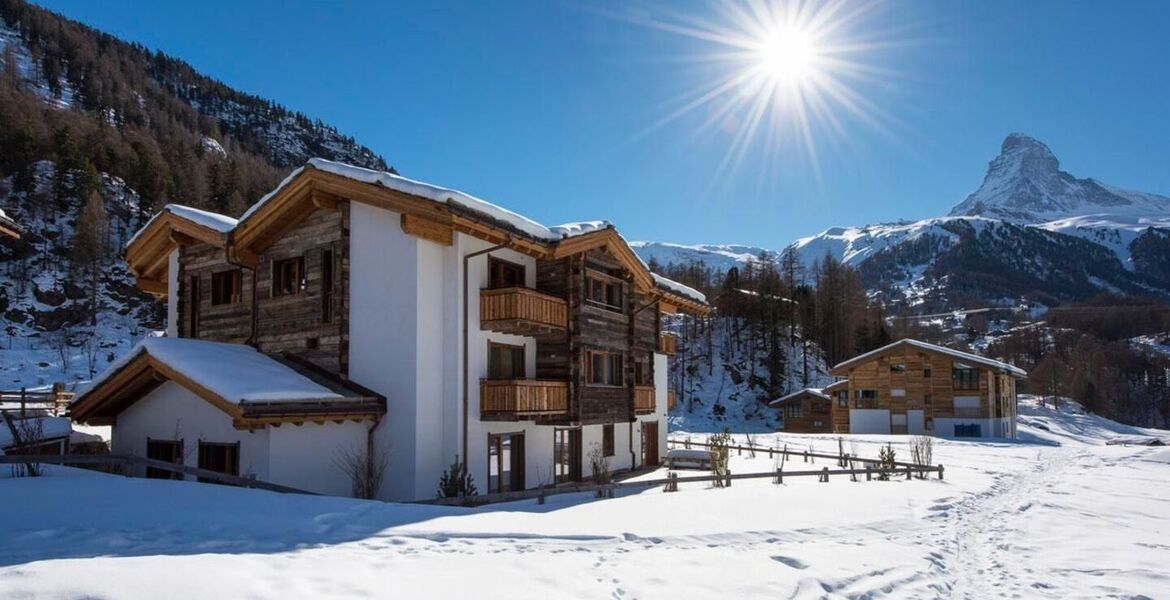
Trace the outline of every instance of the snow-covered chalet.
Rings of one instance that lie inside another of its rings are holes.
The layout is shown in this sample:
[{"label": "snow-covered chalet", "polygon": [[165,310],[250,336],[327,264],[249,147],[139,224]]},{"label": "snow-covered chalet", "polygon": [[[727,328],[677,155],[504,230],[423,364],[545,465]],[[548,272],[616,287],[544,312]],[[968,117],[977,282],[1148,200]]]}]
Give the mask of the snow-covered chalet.
[{"label": "snow-covered chalet", "polygon": [[167,335],[144,340],[78,395],[70,411],[77,422],[112,425],[113,452],[172,461],[326,494],[349,495],[354,486],[338,458],[354,451],[388,460],[378,499],[413,500],[434,498],[444,468],[462,459],[481,493],[514,491],[588,477],[591,450],[607,456],[611,471],[655,464],[665,449],[669,358],[674,340],[662,332],[661,315],[709,311],[703,294],[650,272],[610,223],[598,221],[548,227],[467,194],[368,169],[313,158],[237,219],[169,204],[128,242],[124,255],[141,288],[166,299]]}]

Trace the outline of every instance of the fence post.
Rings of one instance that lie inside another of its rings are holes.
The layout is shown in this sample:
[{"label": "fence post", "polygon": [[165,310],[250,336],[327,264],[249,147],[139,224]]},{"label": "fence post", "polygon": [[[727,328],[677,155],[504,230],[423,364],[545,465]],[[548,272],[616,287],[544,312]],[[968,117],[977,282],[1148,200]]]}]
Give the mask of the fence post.
[{"label": "fence post", "polygon": [[725,474],[725,487],[731,487],[731,476],[732,472],[728,469]]},{"label": "fence post", "polygon": [[27,396],[26,388],[22,386],[20,394],[20,414],[23,419],[26,415],[26,394]]},{"label": "fence post", "polygon": [[912,468],[909,466],[907,466],[906,471],[906,479],[911,481],[912,477]]},{"label": "fence post", "polygon": [[865,467],[866,481],[871,481],[872,474],[871,465],[867,463]]},{"label": "fence post", "polygon": [[942,464],[938,464],[938,470],[939,480],[943,480],[944,474],[944,468]]},{"label": "fence post", "polygon": [[773,449],[771,448],[768,449],[769,454],[770,455],[768,455],[770,459],[773,458]]},{"label": "fence post", "polygon": [[776,474],[774,478],[774,484],[780,484],[784,481],[782,480],[783,476],[782,469],[778,468],[776,470]]}]

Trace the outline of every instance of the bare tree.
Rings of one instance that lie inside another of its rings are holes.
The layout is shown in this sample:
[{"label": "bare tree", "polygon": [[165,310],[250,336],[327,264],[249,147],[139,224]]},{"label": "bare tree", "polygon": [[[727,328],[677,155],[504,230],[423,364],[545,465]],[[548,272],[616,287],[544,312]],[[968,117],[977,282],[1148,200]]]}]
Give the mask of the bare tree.
[{"label": "bare tree", "polygon": [[372,441],[363,447],[341,448],[334,460],[335,464],[345,472],[351,481],[352,494],[355,498],[366,499],[376,499],[378,493],[381,488],[389,458],[388,452],[376,449]]}]

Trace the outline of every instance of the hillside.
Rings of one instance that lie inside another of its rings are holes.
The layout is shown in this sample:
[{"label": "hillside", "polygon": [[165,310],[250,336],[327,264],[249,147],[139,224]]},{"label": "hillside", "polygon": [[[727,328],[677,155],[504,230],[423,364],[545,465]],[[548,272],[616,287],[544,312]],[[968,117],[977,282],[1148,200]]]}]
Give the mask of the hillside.
[{"label": "hillside", "polygon": [[[7,500],[0,551],[0,580],[9,595],[34,597],[198,598],[239,596],[241,589],[258,598],[371,597],[393,593],[414,598],[445,598],[465,594],[470,580],[481,596],[519,598],[775,597],[796,598],[994,598],[1157,598],[1164,594],[1170,549],[1165,543],[1164,499],[1170,492],[1170,451],[1163,447],[1117,444],[1169,437],[1170,432],[1130,428],[1088,415],[1068,402],[1058,410],[1024,399],[1020,442],[934,441],[933,462],[945,465],[945,479],[875,481],[804,478],[737,480],[732,487],[717,490],[703,483],[683,483],[675,494],[657,487],[601,501],[582,493],[470,509],[291,495],[189,482],[125,478],[57,467],[41,478],[12,479],[0,469],[0,495]],[[836,436],[756,434],[754,444],[837,452]],[[910,456],[905,436],[842,436],[843,447],[870,458],[889,442],[900,460]],[[732,473],[773,472],[777,464],[765,454],[732,454]],[[787,471],[833,465],[789,459]],[[232,506],[229,511],[208,511],[207,506]],[[76,509],[79,496],[87,500],[85,510]]]},{"label": "hillside", "polygon": [[336,129],[266,99],[237,91],[172,57],[111,36],[18,0],[0,0],[0,209],[25,229],[22,240],[0,240],[0,390],[88,378],[149,330],[162,327],[160,305],[136,289],[119,253],[129,236],[164,203],[173,202],[236,215],[271,188],[292,168],[316,156],[387,170],[385,160]]}]

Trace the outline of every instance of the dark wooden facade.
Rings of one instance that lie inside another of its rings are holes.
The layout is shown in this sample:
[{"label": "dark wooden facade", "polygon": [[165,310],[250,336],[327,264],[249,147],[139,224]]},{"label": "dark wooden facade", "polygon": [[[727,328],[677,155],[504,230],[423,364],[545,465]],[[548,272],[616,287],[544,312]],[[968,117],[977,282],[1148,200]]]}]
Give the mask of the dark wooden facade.
[{"label": "dark wooden facade", "polygon": [[834,433],[834,407],[836,400],[808,390],[804,390],[786,398],[775,406],[783,412],[783,431],[799,433]]},{"label": "dark wooden facade", "polygon": [[[178,310],[179,336],[215,341],[250,344],[265,352],[293,354],[329,371],[346,376],[348,364],[348,276],[349,272],[348,203],[341,202],[332,209],[319,209],[297,224],[262,253],[254,270],[230,262],[224,249],[198,242],[180,246]],[[303,285],[297,284],[293,293],[279,294],[273,288],[273,265],[285,259],[300,259],[303,263]],[[217,304],[213,303],[216,274],[237,272],[238,289],[233,301]],[[192,315],[194,295],[198,295],[198,310]]]}]

